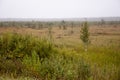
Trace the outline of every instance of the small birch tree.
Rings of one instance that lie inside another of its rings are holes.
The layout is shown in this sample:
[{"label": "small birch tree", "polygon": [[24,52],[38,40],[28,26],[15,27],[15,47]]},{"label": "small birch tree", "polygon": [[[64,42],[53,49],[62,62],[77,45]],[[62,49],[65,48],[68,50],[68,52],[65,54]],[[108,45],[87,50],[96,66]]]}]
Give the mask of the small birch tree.
[{"label": "small birch tree", "polygon": [[48,23],[48,37],[51,42],[52,40],[52,26],[53,24],[52,23]]}]

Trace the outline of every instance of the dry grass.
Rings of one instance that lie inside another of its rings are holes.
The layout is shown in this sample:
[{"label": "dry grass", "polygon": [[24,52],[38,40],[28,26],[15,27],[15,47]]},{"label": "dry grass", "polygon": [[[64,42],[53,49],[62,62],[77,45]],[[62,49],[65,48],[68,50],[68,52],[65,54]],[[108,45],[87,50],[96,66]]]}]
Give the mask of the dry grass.
[{"label": "dry grass", "polygon": [[[116,45],[116,47],[119,43],[120,45],[120,25],[117,25],[115,28],[114,24],[112,27],[112,25],[109,25],[105,26],[90,26],[90,39],[92,44],[103,45],[104,45],[105,42],[108,45],[113,44],[111,45]],[[52,30],[52,36],[55,42],[58,43],[68,44],[72,43],[73,44],[77,44],[81,43],[80,38],[80,27],[74,27],[73,29],[74,33],[72,35],[70,31],[72,30],[71,27],[68,27],[67,30],[59,29],[59,27],[53,27]],[[0,29],[0,33],[9,32],[15,32],[25,35],[23,34],[28,34],[40,37],[48,37],[48,29],[46,28],[44,28],[40,30],[28,28],[23,28],[7,27],[8,28],[3,27],[1,28]]]}]

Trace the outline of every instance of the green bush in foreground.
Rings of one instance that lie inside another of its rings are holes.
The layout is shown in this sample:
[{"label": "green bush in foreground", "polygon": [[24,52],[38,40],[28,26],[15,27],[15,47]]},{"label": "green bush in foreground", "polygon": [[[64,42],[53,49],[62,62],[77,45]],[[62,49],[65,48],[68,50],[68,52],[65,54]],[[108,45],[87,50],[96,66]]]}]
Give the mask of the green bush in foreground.
[{"label": "green bush in foreground", "polygon": [[[23,58],[26,58],[24,57],[29,56],[31,58],[34,53],[38,54],[36,55],[39,56],[39,61],[41,61],[45,59],[43,58],[48,58],[52,52],[52,44],[47,41],[48,40],[43,39],[39,39],[35,37],[29,36],[25,36],[15,33],[11,34],[10,32],[10,34],[6,33],[7,34],[0,35],[0,68],[1,72],[10,73],[10,72],[13,73],[20,73],[18,72],[22,73],[24,68],[24,65],[22,64]],[[33,61],[35,59],[34,57]],[[21,65],[22,67],[19,66]]]},{"label": "green bush in foreground", "polygon": [[13,34],[4,34],[0,36],[0,50],[1,48],[0,53],[0,55],[4,56],[4,57],[13,59],[16,58],[22,58],[26,55],[31,56],[34,51],[38,54],[40,59],[47,57],[49,57],[50,54],[52,49],[52,44],[45,39],[39,39],[35,37],[29,36],[25,36],[15,33]]}]

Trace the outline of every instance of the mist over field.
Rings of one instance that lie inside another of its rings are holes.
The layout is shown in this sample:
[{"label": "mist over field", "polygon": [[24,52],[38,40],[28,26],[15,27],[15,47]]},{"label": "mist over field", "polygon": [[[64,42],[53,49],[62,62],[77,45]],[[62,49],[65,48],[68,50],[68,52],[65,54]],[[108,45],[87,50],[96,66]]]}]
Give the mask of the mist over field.
[{"label": "mist over field", "polygon": [[120,17],[102,17],[96,18],[98,17],[94,18],[95,17],[91,18],[0,18],[1,23],[3,21],[46,21],[44,22],[51,21],[63,21],[61,20],[68,21],[81,21],[79,22],[84,21],[88,21],[92,22],[97,21],[101,21],[102,19],[106,21],[120,21]]}]

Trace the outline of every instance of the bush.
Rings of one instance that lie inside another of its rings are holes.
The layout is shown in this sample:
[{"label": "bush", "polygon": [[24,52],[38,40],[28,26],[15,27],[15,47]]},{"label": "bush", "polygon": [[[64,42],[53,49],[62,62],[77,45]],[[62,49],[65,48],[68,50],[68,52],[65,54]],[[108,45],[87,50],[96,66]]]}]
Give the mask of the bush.
[{"label": "bush", "polygon": [[0,55],[3,55],[7,57],[5,58],[22,58],[26,55],[31,56],[33,51],[34,51],[38,54],[40,59],[47,57],[48,57],[52,50],[52,44],[48,41],[45,39],[39,39],[35,37],[30,36],[26,36],[25,34],[25,36],[15,33],[13,34],[4,34],[0,36]]},{"label": "bush", "polygon": [[91,72],[90,65],[86,64],[83,60],[80,60],[78,64],[78,68],[77,72],[78,70],[77,75],[78,73],[78,79],[81,80],[89,80],[87,79],[91,76]]},{"label": "bush", "polygon": [[39,70],[41,77],[42,75],[43,80],[45,79],[50,80],[62,80],[60,79],[65,80],[86,80],[91,76],[90,73],[91,69],[90,71],[90,66],[81,59],[81,60],[76,59],[75,57],[71,57],[65,54],[55,54],[57,55],[52,55],[49,59],[45,59],[43,63],[41,63],[40,70],[40,72]]},{"label": "bush", "polygon": [[[51,43],[45,39],[41,39],[36,37],[34,37],[27,35],[22,35],[15,33],[7,33],[0,35],[0,59],[1,57],[0,64],[0,70],[1,70],[6,73],[6,72],[13,73],[19,72],[22,73],[22,69],[23,69],[25,68],[21,66],[24,65],[27,69],[27,66],[26,65],[34,66],[34,70],[38,70],[36,66],[34,65],[33,64],[37,64],[39,65],[38,63],[43,61],[45,58],[49,58],[50,54],[51,56],[52,51],[52,47],[53,47]],[[27,64],[23,64],[23,63],[27,63],[24,61],[26,60],[24,59],[29,60]],[[36,60],[36,63],[34,63],[34,60]],[[29,63],[33,63],[31,64]]]}]

